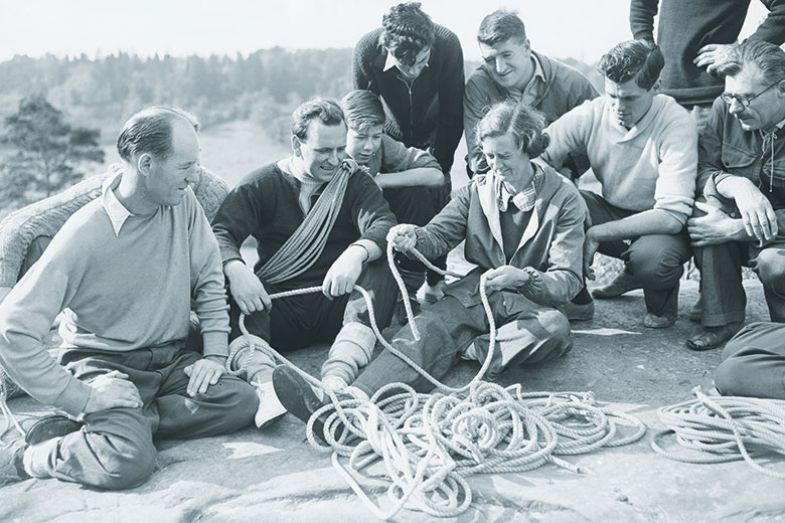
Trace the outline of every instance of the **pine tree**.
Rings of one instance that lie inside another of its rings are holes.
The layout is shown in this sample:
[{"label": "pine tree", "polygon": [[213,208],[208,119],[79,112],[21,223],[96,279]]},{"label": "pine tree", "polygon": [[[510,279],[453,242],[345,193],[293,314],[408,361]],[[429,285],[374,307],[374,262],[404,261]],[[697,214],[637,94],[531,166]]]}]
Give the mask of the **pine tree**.
[{"label": "pine tree", "polygon": [[4,127],[0,132],[0,143],[10,147],[7,157],[0,167],[0,199],[6,208],[14,208],[51,195],[75,183],[83,177],[85,168],[91,163],[103,163],[105,152],[98,146],[99,130],[74,126],[67,122],[63,112],[54,107],[42,95],[32,95],[21,100],[17,112],[5,118]]}]

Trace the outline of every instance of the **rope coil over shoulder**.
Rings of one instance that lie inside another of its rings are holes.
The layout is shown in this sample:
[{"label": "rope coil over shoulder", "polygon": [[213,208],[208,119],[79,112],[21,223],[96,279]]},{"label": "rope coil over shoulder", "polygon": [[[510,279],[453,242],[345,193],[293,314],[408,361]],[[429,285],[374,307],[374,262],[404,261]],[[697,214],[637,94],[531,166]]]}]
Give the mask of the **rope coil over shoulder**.
[{"label": "rope coil over shoulder", "polygon": [[350,177],[361,169],[354,160],[344,159],[337,171],[295,232],[288,239],[257,272],[258,279],[272,284],[279,283],[296,277],[310,268],[321,255],[340,211]]}]

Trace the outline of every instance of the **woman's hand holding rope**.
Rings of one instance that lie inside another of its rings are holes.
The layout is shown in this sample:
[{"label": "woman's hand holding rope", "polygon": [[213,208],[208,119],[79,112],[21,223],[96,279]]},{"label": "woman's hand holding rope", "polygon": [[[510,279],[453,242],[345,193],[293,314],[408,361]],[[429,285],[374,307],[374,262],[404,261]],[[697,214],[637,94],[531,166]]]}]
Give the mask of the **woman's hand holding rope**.
[{"label": "woman's hand holding rope", "polygon": [[409,224],[399,224],[390,229],[387,236],[387,241],[392,244],[393,248],[397,251],[407,253],[412,251],[416,245],[416,226]]}]

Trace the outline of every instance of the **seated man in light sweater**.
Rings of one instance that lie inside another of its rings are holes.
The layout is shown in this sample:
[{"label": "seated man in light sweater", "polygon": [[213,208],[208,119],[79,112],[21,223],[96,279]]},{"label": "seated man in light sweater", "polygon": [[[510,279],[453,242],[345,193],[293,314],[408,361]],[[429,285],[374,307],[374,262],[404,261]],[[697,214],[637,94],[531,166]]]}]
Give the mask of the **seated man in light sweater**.
[{"label": "seated man in light sweater", "polygon": [[[584,252],[587,276],[596,251],[625,261],[625,270],[609,285],[593,290],[596,298],[615,297],[636,288],[643,288],[647,312],[642,323],[649,328],[666,328],[676,321],[679,282],[684,263],[691,255],[688,238],[682,229],[691,213],[694,199],[697,158],[697,129],[689,114],[670,97],[656,93],[656,84],[664,62],[658,47],[643,41],[626,41],[615,46],[600,60],[599,69],[605,77],[605,96],[585,103],[562,117],[546,129],[552,140],[542,159],[559,169],[572,150],[586,150],[593,170],[602,187],[602,195],[582,190],[583,197],[589,209],[591,225],[587,231]],[[589,319],[593,313],[593,303],[585,288],[569,308],[572,319]]]},{"label": "seated man in light sweater", "polygon": [[[475,173],[485,173],[488,169],[476,132],[477,123],[492,105],[508,100],[525,102],[545,116],[547,125],[580,104],[599,95],[589,80],[575,69],[532,50],[523,22],[514,11],[497,10],[483,18],[478,31],[477,38],[483,62],[467,79],[464,96],[464,129],[468,153],[467,168],[470,178]],[[582,152],[576,151],[568,164],[568,168],[581,172],[586,170],[586,157]]]},{"label": "seated man in light sweater", "polygon": [[[123,489],[143,483],[154,470],[156,454],[154,438],[187,438],[217,435],[237,430],[252,422],[259,401],[253,388],[236,377],[224,374],[229,324],[219,250],[206,218],[189,186],[198,170],[199,145],[193,121],[182,112],[158,106],[135,114],[125,125],[116,142],[124,171],[106,180],[101,197],[85,205],[65,223],[41,257],[0,304],[0,363],[17,383],[36,400],[56,406],[70,415],[44,418],[29,430],[25,439],[0,450],[0,483],[27,478],[56,478],[102,489]],[[66,311],[60,330],[64,348],[60,366],[49,356],[42,343],[56,314]],[[203,355],[186,347],[192,301],[201,325]]]},{"label": "seated man in light sweater", "polygon": [[[426,188],[443,186],[445,178],[435,157],[426,151],[408,146],[384,133],[385,115],[381,99],[374,92],[363,90],[353,90],[340,101],[347,127],[347,152],[358,164],[366,168],[380,188],[398,222],[424,225],[438,213],[439,206],[435,205]],[[414,296],[424,279],[425,268],[421,262],[402,256],[398,258],[410,296]]]},{"label": "seated man in light sweater", "polygon": [[[245,324],[249,331],[283,352],[319,343],[332,343],[329,355],[322,368],[323,387],[338,390],[353,381],[358,369],[368,363],[376,343],[366,303],[354,286],[360,285],[371,293],[377,323],[383,329],[390,321],[397,291],[384,257],[386,233],[396,221],[378,186],[346,154],[347,127],[340,107],[333,100],[315,99],[301,104],[292,115],[292,155],[251,172],[227,195],[212,224],[219,243],[230,292],[231,340],[240,339],[239,315],[246,315]],[[258,423],[270,422],[285,413],[272,387],[273,360],[259,361],[258,379],[262,382],[262,410]],[[239,248],[250,235],[256,239],[259,260],[253,268],[244,264]],[[292,296],[272,302],[269,294],[319,286],[323,292]]]}]

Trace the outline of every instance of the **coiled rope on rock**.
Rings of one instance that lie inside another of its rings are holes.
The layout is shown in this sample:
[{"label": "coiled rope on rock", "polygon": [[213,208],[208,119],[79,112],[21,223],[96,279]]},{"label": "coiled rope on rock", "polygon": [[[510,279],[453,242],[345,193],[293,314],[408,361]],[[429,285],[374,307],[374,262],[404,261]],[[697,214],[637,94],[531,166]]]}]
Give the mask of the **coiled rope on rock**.
[{"label": "coiled rope on rock", "polygon": [[[760,472],[773,477],[785,479],[785,474],[760,465],[754,457],[763,457],[766,453],[785,457],[785,401],[780,400],[745,397],[721,396],[709,396],[695,388],[696,399],[661,408],[657,412],[659,419],[667,428],[654,434],[650,443],[654,451],[670,459],[688,463],[703,464],[728,462],[742,459],[752,467]],[[659,442],[670,434],[675,434],[677,443],[687,452],[675,452],[664,448]]]},{"label": "coiled rope on rock", "polygon": [[[377,325],[370,296],[361,286],[355,286],[367,303],[371,326],[382,346],[403,360],[436,387],[437,393],[423,394],[404,383],[392,383],[381,388],[367,402],[327,390],[330,401],[313,413],[306,426],[306,439],[315,450],[332,453],[332,464],[360,498],[379,519],[390,519],[405,506],[438,517],[457,516],[471,505],[472,491],[465,478],[471,474],[526,472],[549,462],[574,472],[584,471],[558,456],[582,454],[599,448],[631,444],[645,434],[646,426],[635,417],[599,405],[590,393],[525,393],[519,383],[506,387],[482,380],[491,362],[495,348],[496,326],[486,291],[485,275],[480,278],[480,296],[489,324],[489,351],[478,373],[463,387],[451,387],[439,381],[384,339]],[[248,353],[258,350],[272,356],[293,369],[315,388],[320,388],[320,381],[301,370],[259,338],[248,333],[241,315],[240,327],[244,335],[232,343],[227,364],[231,372],[240,372]],[[388,243],[387,260],[402,295],[409,327],[417,340],[420,336],[404,284],[393,258],[392,245]],[[366,492],[365,488],[382,489],[391,498],[392,506],[384,512]],[[270,295],[271,299],[322,291],[320,286]],[[428,267],[444,274],[415,249],[413,254]],[[318,439],[314,431],[316,419],[324,420],[323,432]],[[627,428],[628,435],[620,434],[622,426]]]}]

